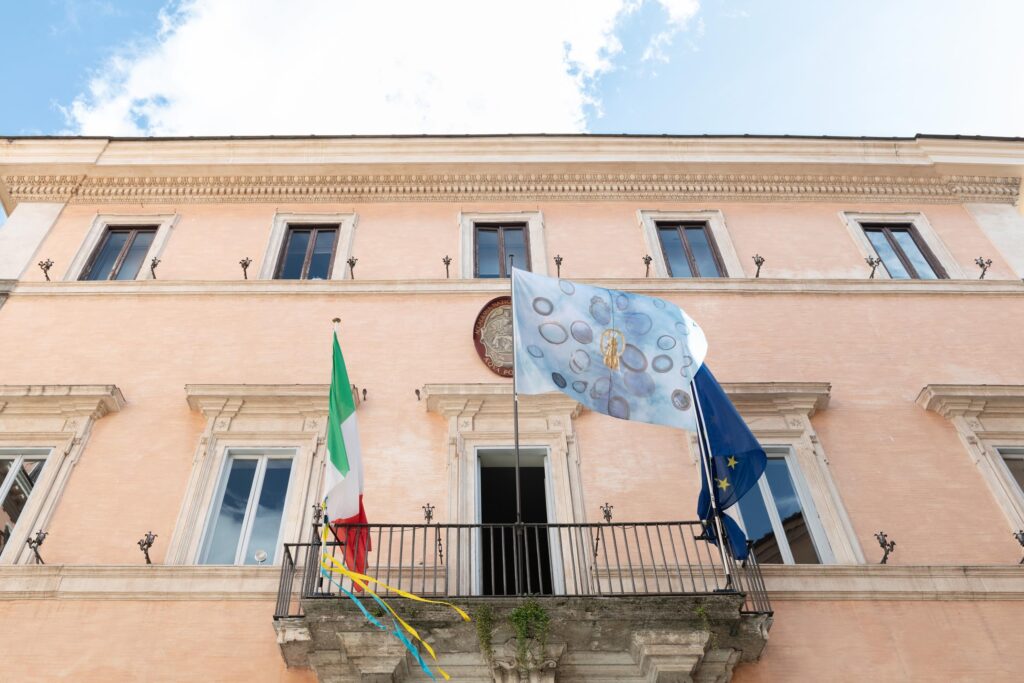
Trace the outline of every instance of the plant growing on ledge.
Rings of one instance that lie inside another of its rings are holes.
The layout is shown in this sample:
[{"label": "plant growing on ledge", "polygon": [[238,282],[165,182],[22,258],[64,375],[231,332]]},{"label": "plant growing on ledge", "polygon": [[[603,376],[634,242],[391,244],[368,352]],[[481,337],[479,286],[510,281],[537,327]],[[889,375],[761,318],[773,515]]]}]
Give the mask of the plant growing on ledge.
[{"label": "plant growing on ledge", "polygon": [[517,648],[517,663],[521,669],[527,668],[529,664],[530,646],[530,640],[536,643],[538,650],[535,659],[539,662],[543,657],[546,649],[550,623],[550,616],[532,597],[510,612],[509,619],[515,633]]},{"label": "plant growing on ledge", "polygon": [[489,665],[493,665],[493,647],[494,613],[490,605],[485,604],[480,606],[473,615],[481,651]]}]

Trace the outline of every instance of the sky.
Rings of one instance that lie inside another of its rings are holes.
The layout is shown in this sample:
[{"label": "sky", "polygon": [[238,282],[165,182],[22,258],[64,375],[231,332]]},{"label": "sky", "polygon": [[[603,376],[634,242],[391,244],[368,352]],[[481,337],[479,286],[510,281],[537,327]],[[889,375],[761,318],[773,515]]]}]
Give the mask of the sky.
[{"label": "sky", "polygon": [[0,0],[0,135],[179,135],[459,133],[534,133],[759,134],[910,136],[919,133],[1024,136],[1024,0],[523,0],[501,3],[484,0],[363,0]]}]

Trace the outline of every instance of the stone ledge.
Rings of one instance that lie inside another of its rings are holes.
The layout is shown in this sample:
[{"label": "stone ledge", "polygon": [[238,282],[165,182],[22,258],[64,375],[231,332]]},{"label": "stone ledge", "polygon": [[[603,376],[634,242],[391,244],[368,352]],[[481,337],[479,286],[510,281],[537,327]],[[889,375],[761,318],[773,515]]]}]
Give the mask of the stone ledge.
[{"label": "stone ledge", "polygon": [[[280,573],[279,566],[243,567],[191,565],[141,565],[12,565],[0,567],[0,600],[41,599],[202,600],[272,600],[276,598]],[[936,601],[974,600],[1024,600],[1024,566],[1010,564],[965,566],[855,565],[761,565],[769,597],[773,601],[802,600],[913,600]],[[618,600],[623,598],[609,597],[602,600]]]},{"label": "stone ledge", "polygon": [[167,600],[276,600],[280,574],[280,566],[236,567],[153,565],[16,565],[0,567],[0,600],[44,599]]},{"label": "stone ledge", "polygon": [[774,602],[792,600],[882,600],[951,601],[964,600],[1024,600],[1024,565],[939,565],[929,566],[873,565],[761,565],[768,597]]},{"label": "stone ledge", "polygon": [[[7,281],[9,297],[33,296],[218,295],[321,295],[325,294],[372,295],[416,294],[433,296],[474,294],[489,295],[508,294],[508,280],[452,279],[397,279],[393,280],[329,280],[307,281],[256,280],[200,280],[68,281]],[[676,279],[666,278],[582,278],[578,282],[655,296],[679,293],[721,294],[811,294],[858,295],[1024,295],[1024,282],[1016,280],[915,280],[865,279],[789,279],[753,278]]]}]

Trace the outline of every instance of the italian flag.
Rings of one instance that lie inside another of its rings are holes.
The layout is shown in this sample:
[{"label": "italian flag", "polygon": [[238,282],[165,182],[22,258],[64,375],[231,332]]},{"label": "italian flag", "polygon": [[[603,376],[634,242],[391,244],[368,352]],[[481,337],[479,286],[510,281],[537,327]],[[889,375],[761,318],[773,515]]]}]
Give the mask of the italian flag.
[{"label": "italian flag", "polygon": [[336,333],[333,338],[333,356],[332,379],[330,388],[327,442],[327,457],[324,493],[326,501],[327,518],[334,526],[337,539],[345,544],[344,556],[347,568],[364,574],[367,553],[370,548],[369,530],[364,526],[348,526],[368,524],[363,504],[363,471],[353,393]]}]

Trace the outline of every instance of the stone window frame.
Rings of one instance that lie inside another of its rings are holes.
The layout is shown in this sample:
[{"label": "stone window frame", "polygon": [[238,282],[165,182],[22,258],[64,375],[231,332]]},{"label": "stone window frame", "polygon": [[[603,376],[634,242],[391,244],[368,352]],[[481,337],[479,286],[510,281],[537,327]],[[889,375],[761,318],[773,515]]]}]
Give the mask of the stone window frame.
[{"label": "stone window frame", "polygon": [[31,449],[48,451],[44,468],[0,559],[0,565],[34,563],[34,555],[25,543],[37,531],[46,531],[73,470],[87,444],[95,421],[111,413],[120,411],[126,403],[121,390],[113,385],[0,385],[0,447],[4,450]]},{"label": "stone window frame", "polygon": [[531,272],[545,276],[549,274],[548,268],[544,222],[542,211],[520,211],[516,212],[460,212],[458,217],[460,234],[460,247],[459,270],[460,278],[473,279],[475,272],[475,228],[477,224],[525,224],[527,232],[527,243],[530,256]]},{"label": "stone window frame", "polygon": [[[832,552],[831,565],[864,564],[866,560],[830,469],[828,457],[810,420],[815,414],[827,408],[830,398],[831,384],[816,382],[768,382],[764,383],[721,383],[724,389],[760,443],[768,450],[789,449],[791,461],[799,468],[795,475],[802,480]],[[699,474],[699,448],[696,434],[690,432],[689,439],[692,458]]]},{"label": "stone window frame", "polygon": [[[446,523],[479,524],[480,513],[478,496],[480,471],[477,454],[480,449],[507,448],[513,445],[512,423],[513,401],[511,384],[427,384],[422,389],[426,411],[440,415],[448,421],[447,458],[448,486]],[[580,466],[580,456],[573,421],[581,412],[582,404],[561,393],[519,397],[519,439],[521,448],[539,448],[547,450],[545,475],[549,478],[549,518],[561,523],[583,523],[587,521]],[[478,579],[472,553],[462,553],[458,566],[449,570],[459,572],[461,585],[474,585]],[[552,563],[570,563],[566,550],[552,554]],[[560,574],[555,569],[553,578]]]},{"label": "stone window frame", "polygon": [[[945,272],[948,279],[964,279],[966,275],[922,212],[877,212],[839,211],[839,217],[864,259],[878,255],[864,232],[864,225],[881,223],[886,224],[899,224],[911,226],[932,256]],[[880,264],[875,273],[875,279],[892,279],[884,266]]]},{"label": "stone window frame", "polygon": [[157,214],[135,213],[131,214],[97,214],[94,219],[80,247],[64,275],[64,281],[76,281],[80,279],[91,262],[96,252],[100,247],[107,232],[111,228],[152,226],[157,229],[152,243],[143,260],[139,272],[133,280],[149,280],[154,278],[148,266],[153,258],[158,258],[163,254],[172,231],[178,222],[180,215],[163,213]]},{"label": "stone window frame", "polygon": [[198,565],[203,541],[226,462],[232,450],[246,449],[293,450],[293,465],[280,536],[283,542],[303,542],[312,506],[320,500],[325,454],[329,386],[324,385],[185,385],[188,406],[206,417],[206,424],[193,458],[193,466],[168,548],[165,563],[177,565]]},{"label": "stone window frame", "polygon": [[1004,463],[998,448],[1024,448],[1024,385],[1003,385],[929,384],[922,388],[915,402],[922,408],[936,413],[952,423],[969,456],[988,486],[1013,531],[1024,529],[1024,494]]},{"label": "stone window frame", "polygon": [[742,278],[746,276],[727,227],[724,213],[720,210],[676,211],[663,210],[640,210],[636,211],[647,252],[652,258],[655,276],[661,278],[671,278],[658,232],[658,223],[702,223],[706,225],[712,239],[723,270],[721,277],[728,278]]},{"label": "stone window frame", "polygon": [[353,253],[355,234],[359,215],[353,212],[343,213],[316,213],[312,212],[290,213],[275,213],[267,245],[257,279],[262,280],[271,280],[275,279],[287,236],[290,227],[338,225],[338,232],[335,243],[333,260],[329,280],[350,279],[347,262]]}]

